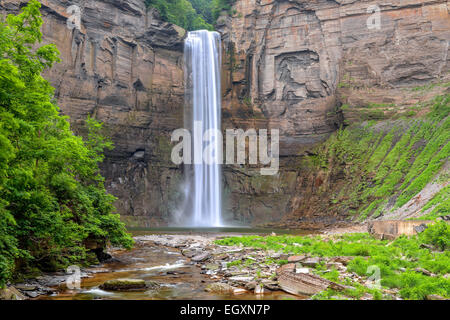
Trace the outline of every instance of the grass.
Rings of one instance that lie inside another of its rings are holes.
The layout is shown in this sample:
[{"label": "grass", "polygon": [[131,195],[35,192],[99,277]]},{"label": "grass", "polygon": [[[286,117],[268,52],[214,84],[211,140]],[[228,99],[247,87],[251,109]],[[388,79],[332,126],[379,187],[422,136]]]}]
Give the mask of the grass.
[{"label": "grass", "polygon": [[420,92],[423,91],[430,91],[430,90],[435,88],[436,87],[450,87],[450,82],[440,82],[436,83],[433,83],[417,87],[413,88],[412,87],[412,91]]},{"label": "grass", "polygon": [[[334,210],[360,220],[381,216],[388,211],[404,206],[437,177],[446,174],[441,169],[450,156],[450,93],[436,97],[428,102],[430,113],[418,119],[406,118],[394,121],[371,121],[341,129],[333,135],[323,144],[317,147],[313,155],[304,160],[305,167],[310,167],[312,172],[323,171],[328,175],[327,180],[340,182],[327,188],[318,189],[319,197],[327,200]],[[433,210],[427,218],[432,218],[448,214],[449,207],[448,192],[432,200]]]},{"label": "grass", "polygon": [[[294,255],[309,254],[313,256],[324,257],[347,256],[356,257],[348,265],[348,271],[354,272],[360,276],[367,277],[367,272],[370,266],[375,266],[381,270],[381,284],[384,289],[395,288],[399,289],[400,296],[404,299],[425,299],[427,295],[434,294],[450,298],[450,279],[443,277],[450,273],[450,226],[444,222],[440,222],[428,228],[422,235],[409,238],[401,237],[392,242],[375,239],[368,234],[349,234],[336,236],[329,240],[325,240],[319,236],[308,236],[304,237],[287,235],[277,236],[252,236],[232,237],[215,241],[219,245],[229,246],[242,245],[246,247],[277,251]],[[331,290],[320,294],[316,298],[330,298],[337,295],[359,298],[366,293],[371,294],[374,298],[385,299],[389,298],[382,291],[365,287],[355,282],[350,282],[339,277],[339,272],[333,269],[328,272],[323,264],[316,267],[315,272],[330,280],[355,287],[343,293],[338,293]],[[435,278],[418,273],[415,268],[423,268],[435,274]],[[420,245],[425,244],[435,246],[435,250],[430,250]]]},{"label": "grass", "polygon": [[235,266],[241,266],[242,264],[242,260],[237,260],[227,263],[227,267],[229,268]]},{"label": "grass", "polygon": [[423,213],[428,210],[432,211],[420,217],[420,220],[433,220],[439,217],[450,215],[450,185],[447,185],[438,193],[426,204],[422,210]]}]

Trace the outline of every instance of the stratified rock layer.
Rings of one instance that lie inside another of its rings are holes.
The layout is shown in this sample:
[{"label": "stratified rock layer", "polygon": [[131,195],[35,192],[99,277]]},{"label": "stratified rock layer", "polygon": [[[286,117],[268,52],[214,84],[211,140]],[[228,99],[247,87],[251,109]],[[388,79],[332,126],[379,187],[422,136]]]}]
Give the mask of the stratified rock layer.
[{"label": "stratified rock layer", "polygon": [[310,155],[309,147],[325,139],[342,125],[364,120],[389,118],[405,106],[410,106],[430,97],[419,97],[409,89],[432,82],[449,81],[450,5],[447,0],[395,0],[391,1],[319,0],[235,0],[231,17],[225,13],[218,19],[218,30],[223,33],[224,53],[224,123],[226,127],[279,129],[281,133],[281,169],[278,176],[261,178],[255,170],[227,166],[225,173],[229,201],[228,208],[238,219],[256,222],[277,220],[287,212],[296,210],[300,205],[311,208],[304,222],[309,227],[321,227],[338,221],[343,217],[314,209],[321,200],[311,196],[326,180],[323,174],[303,170],[299,161],[302,156]]},{"label": "stratified rock layer", "polygon": [[[320,227],[338,222],[342,216],[322,210],[330,204],[315,205],[323,199],[313,195],[324,184],[332,184],[323,172],[311,172],[302,168],[301,158],[310,154],[310,146],[323,140],[343,124],[361,121],[361,110],[374,103],[382,105],[382,116],[389,116],[402,106],[418,103],[422,99],[404,88],[447,79],[449,74],[450,6],[447,0],[420,0],[365,1],[347,0],[236,0],[233,7],[236,13],[231,17],[223,16],[218,20],[218,29],[223,34],[224,54],[223,91],[224,95],[223,128],[272,128],[281,130],[280,171],[277,176],[261,176],[259,168],[245,168],[228,166],[224,169],[225,209],[232,219],[255,224],[278,221],[301,206],[303,226]],[[108,190],[118,197],[117,206],[124,220],[131,226],[155,226],[167,224],[180,204],[181,167],[172,165],[170,137],[172,131],[183,126],[183,101],[184,97],[182,48],[185,31],[173,25],[160,21],[154,12],[146,10],[144,0],[71,0],[42,0],[44,43],[55,43],[61,52],[62,62],[45,74],[56,89],[56,97],[63,113],[70,116],[74,129],[82,133],[84,120],[90,114],[104,122],[108,133],[114,141],[115,149],[108,152],[102,168]],[[68,7],[76,4],[81,10],[81,30],[67,28]],[[16,12],[28,1],[22,0],[0,0],[0,12]],[[381,17],[380,29],[374,29],[368,7],[379,5]]]},{"label": "stratified rock layer", "polygon": [[[400,88],[407,86],[417,86],[447,76],[450,70],[449,60],[450,24],[449,8],[446,0],[371,1],[285,0],[237,0],[232,8],[237,12],[232,18],[223,17],[219,18],[219,29],[222,33],[229,59],[225,59],[226,75],[225,88],[227,107],[231,112],[236,110],[238,102],[247,98],[246,102],[253,105],[253,112],[263,115],[271,127],[280,129],[285,140],[295,138],[298,144],[310,143],[319,140],[323,135],[334,131],[343,122],[336,110],[342,100],[351,101],[353,105],[363,105],[370,102],[397,103],[404,101]],[[338,94],[339,90],[345,92],[344,100]],[[379,24],[372,24],[378,22],[376,10],[379,10]]]},{"label": "stratified rock layer", "polygon": [[[102,168],[108,190],[119,198],[116,205],[129,225],[152,226],[167,223],[177,203],[178,185],[181,176],[180,169],[170,161],[170,135],[172,131],[183,126],[183,108],[184,94],[182,56],[184,30],[171,24],[160,21],[151,11],[147,11],[143,0],[112,1],[106,0],[87,1],[43,0],[41,10],[44,20],[43,30],[43,43],[54,43],[60,51],[62,61],[44,75],[56,89],[55,94],[63,113],[69,116],[75,130],[82,132],[84,119],[90,114],[105,123],[106,130],[114,142],[115,149],[108,152]],[[81,11],[81,29],[68,28],[67,23],[69,17],[74,15],[67,12],[70,5],[77,5]],[[22,0],[1,0],[0,11],[15,12],[28,1]]]}]

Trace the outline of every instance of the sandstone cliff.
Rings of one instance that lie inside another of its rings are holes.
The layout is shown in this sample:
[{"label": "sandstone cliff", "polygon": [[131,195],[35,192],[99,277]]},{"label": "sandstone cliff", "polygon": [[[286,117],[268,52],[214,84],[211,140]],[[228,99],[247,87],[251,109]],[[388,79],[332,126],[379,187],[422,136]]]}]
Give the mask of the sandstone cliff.
[{"label": "sandstone cliff", "polygon": [[[237,102],[245,102],[252,105],[251,112],[262,115],[272,127],[280,127],[285,139],[294,138],[299,145],[320,140],[328,133],[332,132],[343,122],[336,108],[342,103],[363,106],[373,102],[402,104],[408,98],[403,92],[402,87],[416,86],[447,77],[450,70],[449,44],[450,40],[450,5],[447,0],[424,0],[366,1],[344,0],[340,1],[318,0],[237,0],[233,7],[236,13],[231,17],[224,16],[220,19],[218,28],[222,32],[228,59],[226,59],[225,92],[229,111],[235,111]],[[369,8],[379,8],[379,25],[372,25],[372,19],[376,19],[376,11],[371,12]]]},{"label": "sandstone cliff", "polygon": [[[224,174],[226,212],[234,219],[248,223],[278,222],[288,213],[295,213],[307,225],[321,227],[321,223],[333,223],[343,218],[340,212],[329,209],[331,200],[316,192],[325,185],[339,186],[339,173],[332,176],[322,171],[312,171],[304,167],[304,158],[311,154],[313,145],[324,140],[342,125],[364,120],[389,118],[398,113],[407,112],[409,106],[428,99],[439,91],[437,87],[420,95],[411,88],[439,81],[449,81],[450,5],[446,0],[402,0],[382,1],[330,0],[235,0],[232,16],[224,14],[218,21],[218,30],[223,34],[224,52],[223,90],[224,96],[223,118],[224,128],[277,128],[281,130],[281,154],[280,173],[276,176],[261,176],[258,168],[225,167]],[[170,162],[170,133],[183,125],[183,40],[185,31],[173,25],[160,21],[154,13],[146,10],[144,0],[72,0],[42,0],[44,43],[55,43],[61,52],[62,62],[45,75],[56,88],[56,97],[64,114],[69,115],[75,129],[81,131],[84,119],[92,114],[105,123],[107,131],[115,143],[115,149],[109,152],[102,167],[108,190],[119,198],[117,206],[125,221],[134,226],[154,226],[167,224],[180,202],[181,169]],[[68,7],[75,4],[81,8],[81,30],[67,28]],[[16,12],[26,0],[0,0],[0,12]],[[380,28],[368,27],[368,20],[374,15],[366,10],[375,4],[380,10]]]},{"label": "sandstone cliff", "polygon": [[445,0],[397,0],[391,1],[318,0],[235,0],[231,16],[225,12],[218,22],[218,29],[224,36],[224,121],[227,126],[277,128],[281,130],[281,173],[275,177],[260,177],[256,171],[229,167],[224,171],[230,200],[228,209],[241,219],[252,221],[276,220],[290,212],[295,212],[308,226],[321,226],[320,222],[333,223],[343,218],[324,194],[318,195],[317,190],[324,184],[335,185],[343,176],[328,177],[326,172],[312,172],[301,165],[303,157],[311,154],[310,146],[325,139],[340,126],[371,119],[382,120],[407,111],[408,107],[431,98],[439,89],[419,95],[412,88],[432,83],[449,81],[450,63],[449,47],[450,39],[450,3]]},{"label": "sandstone cliff", "polygon": [[[60,51],[62,61],[44,75],[56,89],[55,94],[63,113],[69,116],[75,130],[81,130],[83,122],[89,114],[105,123],[107,132],[115,143],[115,149],[107,153],[105,162],[102,166],[108,190],[119,198],[117,205],[119,211],[130,225],[150,226],[167,223],[171,212],[175,206],[179,180],[181,176],[180,169],[170,163],[170,135],[173,130],[183,126],[183,103],[184,97],[182,56],[184,29],[161,21],[151,12],[147,12],[144,0],[111,1],[107,0],[86,1],[42,0],[44,43],[55,43]],[[81,28],[68,29],[67,20],[73,14],[66,11],[72,5],[77,5],[81,10]],[[17,12],[27,1],[15,0],[0,0],[0,11]]]}]

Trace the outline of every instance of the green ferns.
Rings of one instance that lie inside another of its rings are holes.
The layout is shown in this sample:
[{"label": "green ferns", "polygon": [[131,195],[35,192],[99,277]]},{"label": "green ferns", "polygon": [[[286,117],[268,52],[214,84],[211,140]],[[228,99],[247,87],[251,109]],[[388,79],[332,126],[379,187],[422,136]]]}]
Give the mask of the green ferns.
[{"label": "green ferns", "polygon": [[9,15],[5,22],[0,22],[0,288],[19,271],[53,270],[75,263],[82,263],[92,258],[84,246],[87,239],[131,247],[132,241],[118,215],[113,214],[115,197],[106,193],[97,165],[103,160],[103,149],[112,147],[111,143],[101,135],[102,125],[92,119],[87,119],[88,135],[86,141],[72,133],[67,118],[59,115],[59,110],[53,100],[53,88],[40,74],[59,60],[59,52],[53,44],[37,47],[42,37],[40,29],[43,22],[40,15],[40,2],[31,0],[18,16]]},{"label": "green ferns", "polygon": [[422,210],[422,212],[426,212],[428,209],[432,211],[421,217],[421,219],[426,220],[432,220],[442,216],[446,216],[450,215],[450,185],[447,185],[438,193],[426,204]]},{"label": "green ferns", "polygon": [[[355,257],[347,266],[349,272],[354,272],[363,277],[369,277],[368,268],[374,265],[380,269],[381,282],[382,288],[398,288],[403,299],[425,299],[427,295],[436,294],[450,299],[450,279],[444,277],[450,270],[450,226],[444,222],[439,222],[427,229],[421,235],[409,238],[401,237],[390,243],[386,240],[377,240],[366,234],[354,234],[340,235],[325,241],[321,236],[307,237],[285,235],[281,236],[248,236],[227,238],[215,241],[217,245],[234,246],[242,245],[246,247],[277,251],[295,255],[309,254],[313,256],[326,257],[346,256]],[[323,292],[313,298],[318,299],[330,299],[334,296],[347,296],[359,299],[366,293],[372,294],[375,299],[388,299],[388,296],[383,296],[379,290],[370,289],[346,278],[341,278],[336,270],[327,271],[324,265],[320,264],[314,268],[315,273],[330,280],[354,287],[356,289],[349,289],[342,293],[331,290]],[[434,273],[435,277],[426,276],[415,269],[422,268]],[[431,250],[421,247],[422,244],[432,245],[436,248],[444,251]]]},{"label": "green ferns", "polygon": [[[323,145],[318,148],[313,164],[327,170],[332,175],[336,171],[345,170],[345,185],[332,196],[333,205],[337,206],[344,212],[353,211],[362,221],[368,217],[377,217],[386,211],[402,207],[414,197],[439,174],[446,174],[440,170],[450,156],[450,93],[434,98],[432,110],[426,117],[419,119],[406,119],[384,122],[371,122],[362,125],[349,127],[341,130],[334,135]],[[448,187],[433,199],[433,217],[448,214]]]}]

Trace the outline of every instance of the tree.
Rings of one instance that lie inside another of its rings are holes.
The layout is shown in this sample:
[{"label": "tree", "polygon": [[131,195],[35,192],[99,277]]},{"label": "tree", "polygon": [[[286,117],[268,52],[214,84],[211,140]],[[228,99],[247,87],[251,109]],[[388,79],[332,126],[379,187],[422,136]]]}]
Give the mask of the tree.
[{"label": "tree", "polygon": [[[202,12],[196,11],[191,3],[193,1],[183,0],[146,0],[146,4],[150,7],[156,8],[159,12],[162,19],[169,22],[180,26],[189,31],[202,29],[213,30],[213,26],[205,21],[205,16],[202,16]],[[207,3],[210,0],[201,0],[198,3],[199,7],[197,7],[207,11]]]},{"label": "tree", "polygon": [[196,11],[204,20],[206,22],[210,24],[214,24],[213,15],[212,17],[213,1],[211,0],[188,0],[191,2],[192,6]]},{"label": "tree", "polygon": [[53,44],[37,47],[43,38],[40,29],[43,21],[40,15],[40,2],[31,0],[19,15],[9,15],[4,22],[0,22],[0,288],[18,270],[54,270],[73,263],[83,263],[92,258],[84,245],[86,239],[95,239],[130,248],[133,242],[114,210],[114,197],[106,192],[98,167],[103,158],[103,149],[112,147],[111,142],[101,135],[102,125],[91,118],[87,119],[88,136],[86,141],[72,132],[67,117],[60,116],[59,109],[53,99],[53,88],[40,74],[59,60],[59,52]]}]

